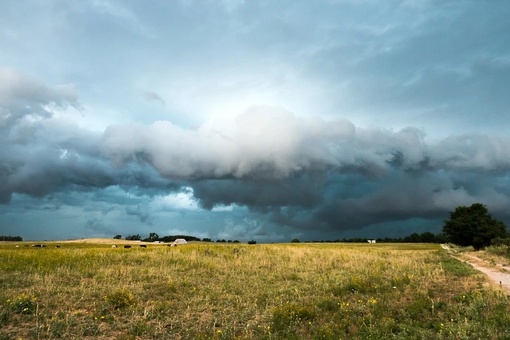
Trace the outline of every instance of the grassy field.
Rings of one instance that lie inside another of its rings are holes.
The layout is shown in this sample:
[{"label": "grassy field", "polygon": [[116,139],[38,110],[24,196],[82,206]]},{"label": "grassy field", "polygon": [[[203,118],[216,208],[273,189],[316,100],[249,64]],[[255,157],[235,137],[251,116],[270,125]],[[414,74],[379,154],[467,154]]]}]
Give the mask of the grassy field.
[{"label": "grassy field", "polygon": [[466,265],[448,257],[438,245],[412,244],[261,244],[256,245],[199,243],[173,247],[150,245],[146,248],[111,248],[110,244],[75,243],[56,248],[50,242],[46,248],[25,247],[24,243],[0,243],[0,339],[74,339],[364,339],[441,339],[510,338],[510,302],[506,295],[486,285],[485,278]]}]

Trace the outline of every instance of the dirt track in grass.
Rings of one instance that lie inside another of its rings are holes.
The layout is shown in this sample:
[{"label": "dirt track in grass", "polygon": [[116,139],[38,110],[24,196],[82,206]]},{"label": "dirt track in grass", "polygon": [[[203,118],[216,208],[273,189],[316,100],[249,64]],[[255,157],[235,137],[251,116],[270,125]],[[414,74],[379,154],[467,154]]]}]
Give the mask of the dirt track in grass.
[{"label": "dirt track in grass", "polygon": [[447,245],[441,244],[442,248],[448,251],[450,255],[459,260],[465,262],[469,264],[475,269],[487,275],[490,280],[494,285],[498,286],[507,293],[510,294],[510,266],[505,264],[487,260],[475,255],[466,253],[453,253],[451,249]]}]

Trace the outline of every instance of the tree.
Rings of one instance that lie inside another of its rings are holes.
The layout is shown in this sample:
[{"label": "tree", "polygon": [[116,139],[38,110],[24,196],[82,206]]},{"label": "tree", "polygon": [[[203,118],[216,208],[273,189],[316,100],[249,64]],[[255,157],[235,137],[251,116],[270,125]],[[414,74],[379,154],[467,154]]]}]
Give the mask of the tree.
[{"label": "tree", "polygon": [[503,238],[508,237],[508,231],[506,225],[502,222],[493,218],[489,212],[486,206],[480,203],[476,203],[469,206],[460,206],[450,213],[450,218],[446,220],[442,230],[448,241],[463,246],[472,246],[477,250],[490,245],[492,239],[498,237]]},{"label": "tree", "polygon": [[122,235],[118,235],[120,234],[116,235],[115,234],[114,239],[120,239],[118,240],[122,239]]},{"label": "tree", "polygon": [[127,240],[141,240],[141,236],[138,234],[134,235],[129,235],[124,238]]},{"label": "tree", "polygon": [[23,241],[22,237],[20,236],[0,236],[0,241]]}]

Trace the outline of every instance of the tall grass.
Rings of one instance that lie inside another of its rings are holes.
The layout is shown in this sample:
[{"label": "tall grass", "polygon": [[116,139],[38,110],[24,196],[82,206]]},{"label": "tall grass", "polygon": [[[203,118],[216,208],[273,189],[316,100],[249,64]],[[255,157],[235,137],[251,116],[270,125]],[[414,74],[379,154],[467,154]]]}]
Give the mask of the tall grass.
[{"label": "tall grass", "polygon": [[175,247],[151,245],[147,248],[114,249],[103,246],[68,245],[58,249],[0,246],[0,339],[23,338],[48,338],[133,339],[137,338],[178,339],[254,339],[425,338],[504,338],[510,335],[510,304],[506,296],[484,285],[484,278],[465,264],[451,259],[436,245],[356,244],[277,244],[273,245],[205,244],[198,243]]}]

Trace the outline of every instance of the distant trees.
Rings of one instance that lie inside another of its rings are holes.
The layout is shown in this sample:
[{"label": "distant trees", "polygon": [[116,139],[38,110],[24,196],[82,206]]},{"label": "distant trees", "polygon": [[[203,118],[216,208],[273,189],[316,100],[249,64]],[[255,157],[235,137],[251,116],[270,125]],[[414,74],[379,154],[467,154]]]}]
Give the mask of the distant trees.
[{"label": "distant trees", "polygon": [[502,222],[493,218],[486,206],[480,203],[476,203],[469,206],[460,206],[450,213],[449,219],[445,221],[443,228],[443,233],[446,237],[448,241],[463,246],[472,246],[477,250],[490,245],[492,240],[496,238],[507,238],[509,235],[506,225]]},{"label": "distant trees", "polygon": [[0,241],[23,241],[22,237],[18,236],[0,236]]},{"label": "distant trees", "polygon": [[419,234],[417,233],[413,233],[395,242],[412,243],[442,243],[446,242],[446,237],[442,234],[437,234],[437,235],[430,232],[426,232]]},{"label": "distant trees", "polygon": [[141,236],[138,234],[134,235],[129,235],[125,237],[125,240],[141,240]]},{"label": "distant trees", "polygon": [[157,233],[151,232],[153,233],[150,233],[148,238],[143,239],[143,241],[148,242],[154,242],[159,240],[159,235]]},{"label": "distant trees", "polygon": [[112,238],[115,239],[119,240],[122,239],[122,235],[116,235]]}]

